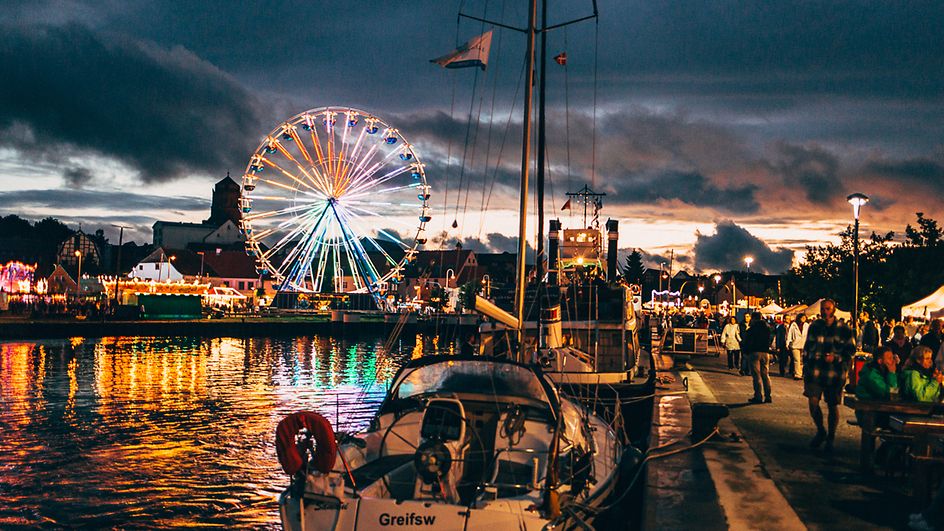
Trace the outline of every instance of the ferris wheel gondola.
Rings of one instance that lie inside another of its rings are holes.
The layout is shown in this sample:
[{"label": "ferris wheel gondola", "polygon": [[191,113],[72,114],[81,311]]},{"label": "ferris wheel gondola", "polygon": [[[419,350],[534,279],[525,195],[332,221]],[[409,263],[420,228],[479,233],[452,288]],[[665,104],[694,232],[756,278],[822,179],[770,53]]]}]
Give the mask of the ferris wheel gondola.
[{"label": "ferris wheel gondola", "polygon": [[427,238],[423,236],[430,219],[430,189],[423,166],[413,146],[395,129],[378,117],[353,108],[323,107],[299,113],[269,132],[251,156],[242,180],[241,209],[247,254],[256,258],[258,274],[273,277],[280,291],[311,292],[368,292],[379,298],[390,285],[400,281],[404,268]]}]

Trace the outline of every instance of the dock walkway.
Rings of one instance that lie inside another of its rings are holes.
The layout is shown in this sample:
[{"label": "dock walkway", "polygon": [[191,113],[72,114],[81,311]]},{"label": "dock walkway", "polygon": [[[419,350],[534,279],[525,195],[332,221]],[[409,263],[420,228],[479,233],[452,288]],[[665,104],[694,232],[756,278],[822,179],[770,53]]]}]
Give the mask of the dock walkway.
[{"label": "dock walkway", "polygon": [[[756,405],[746,402],[753,394],[751,379],[727,370],[721,357],[698,357],[688,361],[692,370],[679,370],[674,373],[678,379],[688,378],[687,404],[699,402],[720,402],[728,405],[731,416],[719,423],[722,436],[685,456],[675,456],[650,463],[646,528],[683,528],[694,522],[701,522],[700,528],[763,529],[901,529],[905,528],[909,513],[917,510],[909,495],[906,476],[886,477],[880,472],[871,476],[860,473],[858,467],[859,430],[845,421],[854,418],[849,408],[841,407],[841,420],[833,455],[807,448],[815,431],[808,413],[807,400],[802,395],[802,382],[772,374],[773,403]],[[678,492],[676,510],[687,509],[683,519],[675,521],[659,515],[673,489]],[[689,472],[670,475],[674,459],[684,459]],[[679,404],[674,404],[675,413],[667,414],[660,424],[671,424],[673,416],[678,417]],[[705,503],[705,495],[713,496],[715,504]],[[686,429],[684,425],[673,430],[675,436]],[[660,425],[655,431],[673,431]],[[685,503],[686,494],[691,496],[692,505]]]}]

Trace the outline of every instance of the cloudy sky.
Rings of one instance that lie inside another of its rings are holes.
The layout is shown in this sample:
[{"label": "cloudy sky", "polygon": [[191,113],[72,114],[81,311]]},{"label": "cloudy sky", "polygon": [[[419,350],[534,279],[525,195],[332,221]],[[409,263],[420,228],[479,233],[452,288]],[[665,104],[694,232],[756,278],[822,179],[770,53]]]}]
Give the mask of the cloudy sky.
[{"label": "cloudy sky", "polygon": [[[211,185],[229,171],[238,179],[262,137],[287,117],[321,105],[355,106],[383,117],[414,143],[426,165],[435,207],[433,228],[468,244],[499,250],[513,244],[520,142],[524,39],[517,33],[496,29],[488,71],[444,70],[427,62],[489,27],[473,21],[456,22],[460,5],[451,1],[355,2],[46,2],[7,2],[0,31],[0,213],[36,218],[51,215],[92,228],[118,223],[134,226],[133,236],[146,242],[154,219],[198,221],[207,217]],[[917,211],[944,218],[944,31],[944,2],[706,2],[601,0],[599,25],[589,21],[548,35],[550,55],[567,51],[567,68],[552,64],[548,72],[548,209],[568,226],[582,221],[561,210],[564,192],[587,184],[607,194],[603,216],[621,220],[620,248],[643,247],[653,258],[671,251],[690,269],[709,270],[737,267],[745,253],[756,256],[754,268],[782,272],[805,243],[829,240],[850,221],[846,194],[860,190],[873,198],[862,214],[864,229],[901,232]],[[526,21],[525,1],[464,1],[461,10],[519,26]],[[591,3],[550,1],[550,23],[590,13]]]}]

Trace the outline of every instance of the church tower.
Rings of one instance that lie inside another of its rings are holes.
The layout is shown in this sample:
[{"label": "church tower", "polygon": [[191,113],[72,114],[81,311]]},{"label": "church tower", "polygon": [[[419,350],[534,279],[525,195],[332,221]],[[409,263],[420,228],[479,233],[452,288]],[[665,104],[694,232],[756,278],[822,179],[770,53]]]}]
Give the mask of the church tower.
[{"label": "church tower", "polygon": [[211,215],[204,223],[219,226],[224,224],[228,220],[232,220],[238,227],[239,225],[241,216],[239,207],[240,189],[240,185],[233,180],[227,171],[227,176],[215,185],[212,196]]}]

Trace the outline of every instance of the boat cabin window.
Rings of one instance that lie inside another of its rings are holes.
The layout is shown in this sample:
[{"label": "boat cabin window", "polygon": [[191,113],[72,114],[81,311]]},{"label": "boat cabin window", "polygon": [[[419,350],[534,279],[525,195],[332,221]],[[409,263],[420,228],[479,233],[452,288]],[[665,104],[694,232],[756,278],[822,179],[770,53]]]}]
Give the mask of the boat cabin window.
[{"label": "boat cabin window", "polygon": [[394,387],[391,396],[400,399],[429,394],[455,394],[468,393],[506,395],[526,398],[548,403],[548,398],[540,381],[533,371],[516,365],[486,361],[473,361],[465,360],[460,363],[444,362],[416,368],[402,375]]}]

